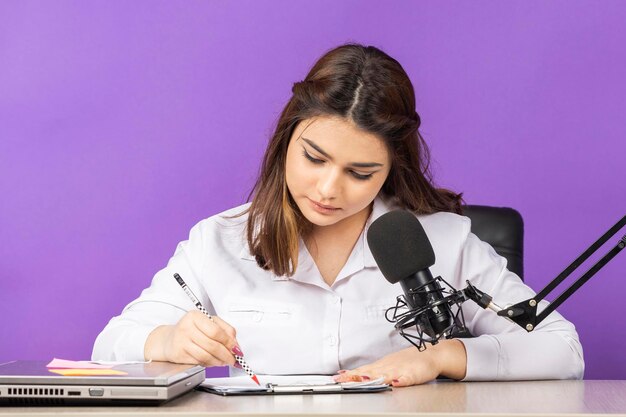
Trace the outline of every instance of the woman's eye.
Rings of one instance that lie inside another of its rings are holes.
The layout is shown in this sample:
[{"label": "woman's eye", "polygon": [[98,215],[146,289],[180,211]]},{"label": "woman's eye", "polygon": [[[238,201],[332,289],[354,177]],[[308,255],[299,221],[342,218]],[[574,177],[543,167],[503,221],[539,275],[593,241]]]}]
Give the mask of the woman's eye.
[{"label": "woman's eye", "polygon": [[[303,149],[303,156],[312,163],[315,164],[322,164],[326,161],[312,157],[307,151]],[[373,174],[360,174],[354,171],[350,171],[350,173],[355,179],[360,180],[367,180],[371,178]]]},{"label": "woman's eye", "polygon": [[303,154],[307,160],[308,159],[311,162],[315,164],[320,164],[324,162],[323,160],[318,159],[314,158],[304,150],[303,149]]},{"label": "woman's eye", "polygon": [[356,172],[352,171],[351,172],[351,173],[356,179],[361,180],[367,180],[371,178],[373,174],[360,174]]}]

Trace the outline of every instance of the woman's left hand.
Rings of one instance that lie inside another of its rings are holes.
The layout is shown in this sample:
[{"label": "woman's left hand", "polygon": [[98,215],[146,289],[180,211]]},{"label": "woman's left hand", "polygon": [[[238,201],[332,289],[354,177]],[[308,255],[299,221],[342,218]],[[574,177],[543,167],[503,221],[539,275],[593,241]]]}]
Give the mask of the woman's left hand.
[{"label": "woman's left hand", "polygon": [[435,379],[441,374],[456,379],[461,379],[465,376],[466,358],[464,346],[460,341],[451,339],[442,341],[433,346],[429,346],[421,352],[413,346],[388,355],[370,364],[365,365],[352,370],[342,370],[334,377],[337,382],[359,381],[370,380],[384,377],[384,383],[397,387],[415,385],[425,383]]}]

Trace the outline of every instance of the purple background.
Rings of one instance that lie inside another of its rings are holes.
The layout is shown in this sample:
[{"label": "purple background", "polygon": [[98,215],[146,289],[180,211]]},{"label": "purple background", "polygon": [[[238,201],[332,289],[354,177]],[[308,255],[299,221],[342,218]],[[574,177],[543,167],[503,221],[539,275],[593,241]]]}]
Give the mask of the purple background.
[{"label": "purple background", "polygon": [[[424,136],[431,146],[437,183],[464,192],[468,203],[516,207],[524,216],[526,227],[526,281],[538,291],[626,213],[624,175],[626,103],[626,3],[621,1],[479,2],[394,2],[334,1],[313,2],[101,1],[2,1],[0,5],[0,359],[89,358],[94,339],[107,322],[144,289],[197,221],[243,202],[253,184],[268,137],[295,81],[302,80],[315,60],[330,48],[350,40],[378,46],[399,60],[414,83]],[[623,325],[626,257],[622,252],[559,310],[577,325],[587,360],[586,379],[626,379],[626,333]]]}]

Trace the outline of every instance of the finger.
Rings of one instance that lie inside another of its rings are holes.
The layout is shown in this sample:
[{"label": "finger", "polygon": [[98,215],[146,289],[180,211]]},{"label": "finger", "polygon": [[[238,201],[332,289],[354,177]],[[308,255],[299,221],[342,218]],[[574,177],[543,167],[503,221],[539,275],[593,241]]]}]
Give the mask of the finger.
[{"label": "finger", "polygon": [[208,367],[213,366],[217,366],[221,365],[221,364],[218,358],[214,357],[211,353],[206,351],[206,350],[192,341],[183,348],[186,355],[196,363]]},{"label": "finger", "polygon": [[370,380],[370,377],[364,369],[358,368],[354,370],[347,370],[336,375],[332,378],[337,382],[361,382]]},{"label": "finger", "polygon": [[388,384],[394,386],[408,386],[414,384],[408,376],[401,374],[395,370],[381,370],[376,373],[371,375],[371,379],[377,379],[382,377],[383,379],[382,383]]},{"label": "finger", "polygon": [[361,382],[365,380],[361,375],[348,373],[343,373],[343,374],[336,376],[332,378],[337,382]]},{"label": "finger", "polygon": [[391,384],[392,386],[397,387],[403,387],[412,385],[412,383],[408,377],[403,375],[400,375],[391,380]]},{"label": "finger", "polygon": [[217,316],[212,316],[218,326],[220,326],[225,333],[229,335],[232,339],[234,341],[232,345],[227,345],[227,346],[231,352],[236,354],[240,356],[244,356],[238,341],[236,339],[236,329],[224,320]]},{"label": "finger", "polygon": [[368,366],[363,366],[355,369],[350,372],[353,374],[359,375],[362,379],[362,380],[366,381],[377,378],[379,373],[379,369],[377,366],[367,365]]},{"label": "finger", "polygon": [[397,373],[392,370],[376,366],[377,367],[363,367],[350,371],[350,376],[345,376],[345,374],[339,374],[343,378],[338,380],[338,382],[343,382],[351,380],[369,381],[378,379],[383,378],[382,383],[391,384]]},{"label": "finger", "polygon": [[391,385],[393,379],[388,373],[380,372],[371,377],[374,379],[384,378],[383,379],[382,383]]},{"label": "finger", "polygon": [[217,316],[213,316],[214,321],[231,337],[236,340],[236,329],[233,327],[228,323],[219,317]]},{"label": "finger", "polygon": [[191,338],[191,341],[205,351],[210,354],[220,362],[218,365],[233,365],[236,361],[234,356],[232,352],[230,352],[228,348],[221,343],[208,337],[204,334],[200,332],[196,332]]},{"label": "finger", "polygon": [[216,341],[225,346],[226,346],[227,350],[232,351],[233,347],[237,346],[237,341],[232,337],[214,320],[209,319],[207,316],[203,315],[201,317],[197,317],[194,321],[195,326],[207,337],[212,340]]},{"label": "finger", "polygon": [[367,374],[372,379],[376,379],[383,378],[382,383],[391,385],[393,380],[397,378],[397,372],[391,369],[383,368],[377,368],[379,369],[374,369]]}]

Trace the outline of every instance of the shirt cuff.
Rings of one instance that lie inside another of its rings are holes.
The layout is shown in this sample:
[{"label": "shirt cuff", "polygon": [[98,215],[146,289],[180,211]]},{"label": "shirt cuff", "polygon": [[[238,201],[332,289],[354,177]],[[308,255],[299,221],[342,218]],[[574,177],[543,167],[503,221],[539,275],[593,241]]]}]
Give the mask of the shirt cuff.
[{"label": "shirt cuff", "polygon": [[145,343],[149,335],[157,326],[144,326],[137,328],[127,329],[125,336],[119,338],[114,350],[115,354],[115,360],[120,361],[143,361],[147,360],[144,356]]},{"label": "shirt cuff", "polygon": [[497,380],[500,360],[500,345],[497,339],[490,335],[480,335],[482,336],[471,338],[464,338],[456,339],[463,343],[466,351],[467,363],[466,374],[462,381],[490,381]]}]

